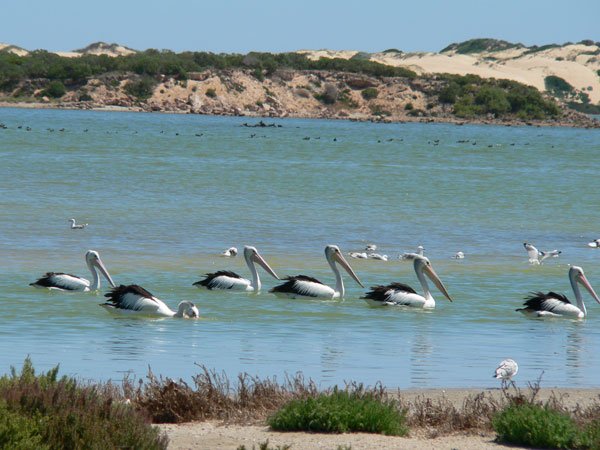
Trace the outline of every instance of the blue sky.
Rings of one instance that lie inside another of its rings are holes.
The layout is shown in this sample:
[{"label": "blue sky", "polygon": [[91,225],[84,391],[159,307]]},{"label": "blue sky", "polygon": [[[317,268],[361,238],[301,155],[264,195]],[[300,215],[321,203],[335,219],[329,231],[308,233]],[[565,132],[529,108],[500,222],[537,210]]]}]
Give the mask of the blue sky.
[{"label": "blue sky", "polygon": [[0,42],[17,45],[27,49],[74,50],[98,41],[121,44],[139,50],[151,48],[161,49],[243,53],[254,51],[282,52],[303,49],[347,49],[371,52],[394,48],[406,51],[439,51],[448,44],[478,37],[489,37],[522,43],[526,45],[572,42],[588,39],[600,41],[600,0],[445,0],[373,0],[369,1],[303,0],[292,2],[281,0],[156,1],[101,0],[93,2],[82,0],[3,0],[0,4]]}]

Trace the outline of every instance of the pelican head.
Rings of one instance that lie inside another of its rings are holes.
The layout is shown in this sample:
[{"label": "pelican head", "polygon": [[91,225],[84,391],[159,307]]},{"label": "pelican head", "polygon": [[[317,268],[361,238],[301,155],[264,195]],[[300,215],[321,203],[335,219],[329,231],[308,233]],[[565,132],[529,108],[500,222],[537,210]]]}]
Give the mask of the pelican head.
[{"label": "pelican head", "polygon": [[420,278],[422,274],[426,274],[435,285],[442,294],[450,301],[452,301],[450,296],[442,282],[434,270],[428,258],[423,256],[416,255],[414,259],[414,267],[415,271]]},{"label": "pelican head", "polygon": [[116,287],[116,286],[107,270],[104,265],[97,251],[92,250],[88,250],[86,254],[86,262],[90,271],[95,272],[96,267],[103,275],[112,287]]},{"label": "pelican head", "polygon": [[178,306],[178,312],[176,313],[176,317],[191,318],[199,318],[199,311],[195,304],[189,301],[181,301]]},{"label": "pelican head", "polygon": [[574,288],[576,288],[576,283],[583,285],[593,298],[600,304],[600,299],[596,293],[587,279],[582,268],[578,266],[572,266],[569,270],[569,278],[574,290],[577,294],[578,290]]},{"label": "pelican head", "polygon": [[249,267],[251,262],[258,263],[268,273],[276,279],[280,279],[278,276],[265,260],[264,260],[255,247],[251,246],[244,246],[244,256]]},{"label": "pelican head", "polygon": [[360,280],[344,257],[338,246],[334,245],[326,245],[325,252],[326,258],[333,269],[336,262],[340,264],[346,271],[360,286],[364,288],[364,287]]},{"label": "pelican head", "polygon": [[73,218],[67,220],[73,225],[75,224],[76,220]]}]

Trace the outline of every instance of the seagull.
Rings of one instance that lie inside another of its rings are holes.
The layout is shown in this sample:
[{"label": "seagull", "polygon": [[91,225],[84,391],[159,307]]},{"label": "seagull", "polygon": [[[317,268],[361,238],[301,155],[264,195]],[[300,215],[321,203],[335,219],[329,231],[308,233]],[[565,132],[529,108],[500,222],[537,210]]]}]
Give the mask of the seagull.
[{"label": "seagull", "polygon": [[83,229],[89,225],[87,223],[83,224],[76,224],[76,220],[73,218],[72,218],[68,220],[71,224],[70,228],[73,229]]},{"label": "seagull", "polygon": [[375,251],[377,249],[377,245],[373,244],[368,244],[365,248],[366,251]]},{"label": "seagull", "polygon": [[416,253],[409,252],[405,253],[403,253],[400,257],[400,259],[405,260],[413,260],[418,256],[424,256],[424,248],[422,245],[418,245]]},{"label": "seagull", "polygon": [[371,253],[367,255],[369,259],[372,259],[384,261],[388,261],[388,255],[383,255],[376,253]]},{"label": "seagull", "polygon": [[228,257],[235,257],[238,253],[238,251],[236,247],[231,247],[221,253],[221,256]]},{"label": "seagull", "polygon": [[456,259],[464,259],[465,256],[463,252],[461,251],[459,251],[451,258]]},{"label": "seagull", "polygon": [[596,239],[588,243],[588,246],[592,248],[600,248],[600,239]]},{"label": "seagull", "polygon": [[539,251],[536,247],[529,243],[525,242],[523,245],[527,252],[530,264],[534,265],[538,265],[542,263],[546,259],[552,257],[556,258],[563,252],[558,250],[546,251]]},{"label": "seagull", "polygon": [[506,359],[501,361],[499,365],[495,370],[493,377],[497,379],[501,379],[504,387],[507,382],[514,383],[512,379],[518,372],[518,365],[514,360],[510,359]]},{"label": "seagull", "polygon": [[349,252],[348,255],[353,258],[360,259],[367,259],[368,257],[367,253],[365,252]]}]

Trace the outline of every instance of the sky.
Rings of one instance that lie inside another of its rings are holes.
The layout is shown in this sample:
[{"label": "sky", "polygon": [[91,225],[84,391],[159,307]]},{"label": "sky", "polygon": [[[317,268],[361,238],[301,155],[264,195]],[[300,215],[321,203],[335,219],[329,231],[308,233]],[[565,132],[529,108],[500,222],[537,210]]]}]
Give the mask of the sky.
[{"label": "sky", "polygon": [[0,0],[0,42],[19,46],[29,50],[69,51],[82,48],[94,42],[116,43],[138,50],[152,48],[180,51],[208,51],[218,53],[247,53],[251,51],[280,52],[310,49],[356,50],[374,52],[393,48],[408,52],[423,51],[438,51],[452,43],[480,37],[487,37],[522,43],[528,46],[581,41],[585,38],[600,42],[600,0],[347,0],[301,0],[293,2],[282,0],[170,0],[99,0],[94,2],[82,0]]}]

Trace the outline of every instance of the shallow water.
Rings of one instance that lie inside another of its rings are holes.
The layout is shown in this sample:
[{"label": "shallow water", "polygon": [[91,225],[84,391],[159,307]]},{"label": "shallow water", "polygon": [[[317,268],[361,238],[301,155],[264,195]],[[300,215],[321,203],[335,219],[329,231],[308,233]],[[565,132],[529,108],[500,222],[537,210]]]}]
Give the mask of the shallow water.
[{"label": "shallow water", "polygon": [[[595,161],[600,153],[599,130],[430,124],[379,124],[313,120],[267,120],[278,128],[246,128],[257,119],[133,113],[0,109],[0,159],[0,301],[4,307],[0,327],[0,373],[20,364],[28,354],[40,371],[61,363],[61,372],[94,380],[121,379],[126,372],[145,377],[149,366],[156,374],[187,379],[199,371],[196,363],[224,371],[232,378],[240,372],[279,377],[300,371],[324,387],[352,380],[403,388],[496,386],[491,376],[499,360],[510,356],[521,365],[517,382],[535,381],[543,372],[543,386],[598,387],[600,367],[600,306],[584,293],[589,315],[585,320],[531,320],[514,311],[531,290],[555,290],[573,297],[567,277],[568,264],[579,264],[600,293],[600,253],[585,244],[599,237],[598,210],[600,199]],[[392,258],[389,262],[348,259],[366,287],[398,280],[420,289],[411,265],[396,258],[421,243],[455,301],[450,303],[434,288],[437,305],[434,311],[371,308],[360,297],[365,291],[347,277],[345,301],[282,300],[266,292],[277,282],[262,271],[263,292],[257,296],[241,293],[200,291],[191,285],[207,272],[225,268],[249,276],[242,258],[222,258],[217,255],[229,246],[255,245],[280,276],[304,273],[331,285],[335,282],[322,254],[325,244],[336,243],[344,252],[360,250],[371,241]],[[50,269],[90,277],[83,258],[87,249],[97,249],[116,283],[139,283],[174,308],[180,299],[193,300],[200,308],[202,320],[118,318],[98,306],[104,299],[101,294],[68,294],[38,290],[27,285]],[[542,250],[560,249],[564,253],[540,266],[529,266],[522,242],[531,241]],[[71,216],[90,225],[84,230],[69,230],[67,221]],[[458,249],[467,254],[464,260],[450,259]]]}]

